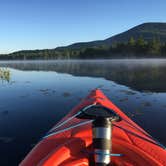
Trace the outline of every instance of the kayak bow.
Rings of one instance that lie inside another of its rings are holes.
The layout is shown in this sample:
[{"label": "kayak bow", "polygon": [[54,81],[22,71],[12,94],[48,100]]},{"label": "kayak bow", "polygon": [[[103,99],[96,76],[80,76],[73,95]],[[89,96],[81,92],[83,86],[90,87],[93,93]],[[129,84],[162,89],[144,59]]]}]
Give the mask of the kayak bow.
[{"label": "kayak bow", "polygon": [[[108,161],[111,165],[124,166],[140,166],[144,165],[151,166],[166,166],[166,151],[163,146],[156,141],[146,132],[128,117],[116,106],[98,89],[96,89],[89,94],[82,102],[71,111],[57,124],[50,130],[47,134],[32,150],[20,164],[20,166],[84,166],[93,165],[94,160],[94,156],[100,156],[98,157],[110,158]],[[104,153],[99,150],[94,150],[94,146],[98,147],[100,143],[96,143],[94,144],[94,140],[96,141],[96,138],[94,139],[94,132],[97,136],[96,132],[104,133],[104,130],[100,131],[97,131],[94,126],[94,118],[98,114],[104,116],[102,110],[97,108],[97,113],[93,112],[92,109],[90,110],[92,118],[82,118],[82,112],[89,109],[99,106],[107,110],[108,116],[117,115],[121,119],[120,121],[114,120],[111,121],[111,127],[107,131],[107,135],[104,137],[110,137],[110,144],[108,152]],[[110,114],[108,110],[111,110],[115,113]],[[112,133],[108,134],[108,133],[112,128]]]}]

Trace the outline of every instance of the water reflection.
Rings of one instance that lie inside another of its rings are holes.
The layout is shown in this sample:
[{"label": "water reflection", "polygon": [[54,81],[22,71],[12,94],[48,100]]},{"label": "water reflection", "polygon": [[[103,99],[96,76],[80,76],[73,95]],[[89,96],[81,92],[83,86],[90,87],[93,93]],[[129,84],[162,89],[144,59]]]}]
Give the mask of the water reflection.
[{"label": "water reflection", "polygon": [[[166,89],[165,84],[166,78],[165,74],[166,68],[166,60],[110,60],[97,60],[83,61],[73,60],[71,61],[25,61],[21,62],[17,61],[7,62],[0,62],[0,69],[2,70],[9,71],[10,74],[5,74],[5,82],[0,82],[0,157],[1,165],[18,165],[36,142],[58,121],[65,115],[89,93],[93,89],[97,87],[103,90],[106,95],[131,118],[148,132],[162,143],[166,145],[166,135],[165,128],[166,106],[165,99],[166,101]],[[163,92],[161,93],[152,93],[154,92]]]},{"label": "water reflection", "polygon": [[147,59],[145,60],[93,60],[83,61],[79,60],[57,61],[41,61],[33,62],[35,61],[30,61],[18,62],[20,61],[10,63],[6,62],[7,63],[1,63],[0,66],[11,67],[17,69],[24,70],[47,71],[55,71],[59,73],[68,73],[77,76],[101,77],[102,77],[108,80],[114,81],[119,84],[125,85],[133,89],[141,91],[162,92],[166,92],[166,88],[165,84],[166,80],[166,73],[165,75],[166,67],[166,60],[158,59]]}]

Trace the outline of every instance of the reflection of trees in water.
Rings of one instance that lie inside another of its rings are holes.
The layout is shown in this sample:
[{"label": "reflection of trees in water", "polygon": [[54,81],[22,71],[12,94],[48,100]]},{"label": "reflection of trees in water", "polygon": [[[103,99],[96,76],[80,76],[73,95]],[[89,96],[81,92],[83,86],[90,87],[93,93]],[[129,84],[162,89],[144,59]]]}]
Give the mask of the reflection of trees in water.
[{"label": "reflection of trees in water", "polygon": [[0,80],[9,82],[10,80],[11,74],[9,69],[4,68],[0,68]]},{"label": "reflection of trees in water", "polygon": [[6,66],[22,70],[26,70],[47,71],[55,71],[61,73],[68,73],[77,76],[103,77],[104,78],[108,80],[114,81],[120,84],[125,85],[134,89],[142,91],[147,90],[145,91],[161,92],[165,92],[166,90],[165,81],[166,83],[166,73],[165,75],[166,68],[166,64],[151,64],[151,65],[144,63],[122,63],[124,62],[119,63],[115,62],[99,61],[93,61],[95,62],[89,61],[71,61],[65,62],[67,61],[54,62],[56,61],[50,62],[44,62],[38,63],[40,62],[33,63],[35,62],[21,63],[11,63]]}]

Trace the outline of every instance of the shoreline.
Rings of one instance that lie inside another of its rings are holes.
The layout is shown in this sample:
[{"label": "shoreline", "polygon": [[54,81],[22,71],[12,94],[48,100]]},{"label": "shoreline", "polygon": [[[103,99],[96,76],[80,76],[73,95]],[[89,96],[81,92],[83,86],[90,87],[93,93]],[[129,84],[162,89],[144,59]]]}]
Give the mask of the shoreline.
[{"label": "shoreline", "polygon": [[42,61],[50,62],[53,61],[119,61],[123,60],[125,61],[130,60],[128,61],[133,60],[140,60],[138,61],[143,60],[162,60],[166,61],[166,58],[160,58],[162,57],[157,58],[151,57],[152,58],[148,57],[150,58],[145,57],[147,58],[101,58],[93,59],[95,58],[83,59],[71,59],[73,58],[69,59],[13,59],[1,60],[0,58],[0,62],[18,62],[16,61],[22,62],[20,61],[25,62],[31,62],[35,61],[33,62]]}]

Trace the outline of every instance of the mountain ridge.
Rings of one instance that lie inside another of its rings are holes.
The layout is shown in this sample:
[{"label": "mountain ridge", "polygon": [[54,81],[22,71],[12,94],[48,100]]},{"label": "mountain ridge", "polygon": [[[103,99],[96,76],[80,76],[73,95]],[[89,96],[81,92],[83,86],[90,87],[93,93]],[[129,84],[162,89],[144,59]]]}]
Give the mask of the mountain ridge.
[{"label": "mountain ridge", "polygon": [[[144,23],[136,26],[116,35],[110,37],[103,40],[98,40],[87,42],[80,42],[71,44],[67,46],[58,47],[51,49],[22,50],[17,51],[7,54],[0,54],[0,59],[54,59],[87,58],[111,58],[115,57],[115,58],[128,56],[132,57],[141,57],[138,55],[143,54],[149,56],[147,57],[154,56],[166,56],[166,23],[162,22],[147,22],[149,23]],[[132,39],[135,44],[134,46],[128,42]]]},{"label": "mountain ridge", "polygon": [[[112,43],[121,42],[126,42],[128,41],[130,37],[135,37],[133,38],[137,39],[141,36],[143,36],[145,40],[152,40],[153,37],[159,37],[163,43],[163,40],[165,43],[166,39],[166,23],[164,22],[146,22],[133,27],[125,31],[118,34],[112,36],[103,40],[98,40],[87,42],[80,42],[71,44],[67,46],[62,47],[64,48],[68,48],[77,49],[77,48],[79,49],[83,47],[92,47],[102,45],[111,45]],[[160,29],[165,29],[164,38],[163,36],[159,34]],[[148,31],[149,27],[151,29],[149,33]],[[63,48],[61,47],[57,47],[56,49]],[[156,33],[153,31],[156,30]],[[126,33],[130,33],[129,35]],[[152,37],[149,36],[152,35]],[[81,45],[83,46],[80,46]]]}]

